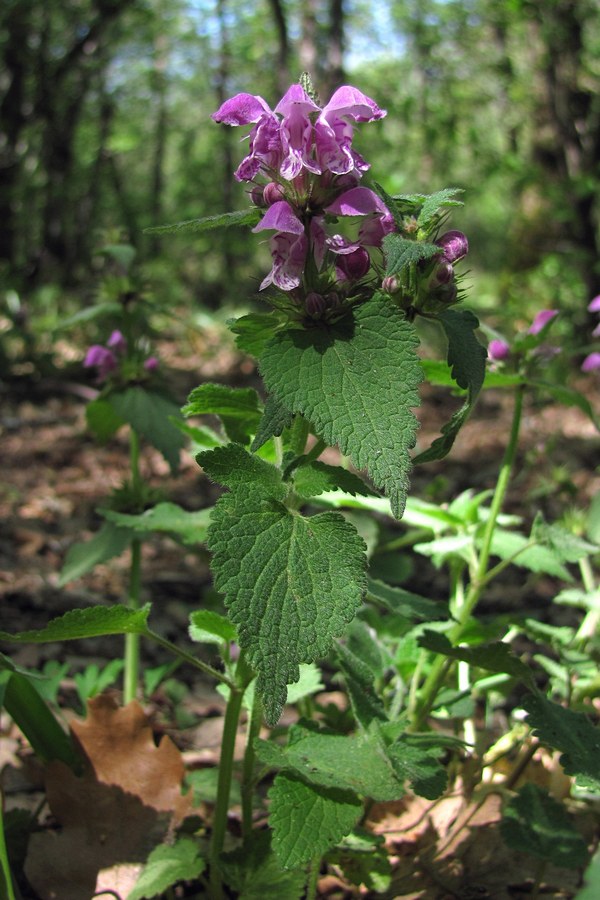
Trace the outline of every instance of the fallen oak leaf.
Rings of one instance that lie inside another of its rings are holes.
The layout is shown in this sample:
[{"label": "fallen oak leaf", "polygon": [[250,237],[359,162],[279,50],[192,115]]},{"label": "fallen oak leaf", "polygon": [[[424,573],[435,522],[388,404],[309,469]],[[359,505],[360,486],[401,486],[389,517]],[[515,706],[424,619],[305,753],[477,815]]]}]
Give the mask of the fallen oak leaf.
[{"label": "fallen oak leaf", "polygon": [[184,765],[180,752],[166,735],[156,746],[149,720],[136,701],[121,708],[110,695],[102,695],[89,701],[87,721],[73,721],[70,727],[86,761],[85,773],[80,777],[60,761],[52,763],[46,769],[46,794],[50,809],[62,827],[59,833],[48,831],[31,835],[25,867],[27,878],[42,900],[88,900],[98,890],[114,889],[118,880],[119,893],[123,893],[122,874],[126,867],[129,881],[128,888],[132,888],[151,850],[162,842],[193,809],[191,795],[181,794]]}]

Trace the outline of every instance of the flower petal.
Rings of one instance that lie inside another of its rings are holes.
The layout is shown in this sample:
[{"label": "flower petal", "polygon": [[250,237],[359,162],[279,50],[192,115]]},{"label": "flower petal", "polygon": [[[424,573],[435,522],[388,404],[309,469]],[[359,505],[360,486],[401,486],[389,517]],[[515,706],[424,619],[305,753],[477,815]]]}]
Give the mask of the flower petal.
[{"label": "flower petal", "polygon": [[358,121],[370,121],[382,118],[387,114],[385,110],[380,109],[374,101],[352,86],[346,85],[336,90],[328,103],[324,108],[321,115],[327,120],[331,118],[346,116]]},{"label": "flower petal", "polygon": [[246,93],[239,93],[224,102],[219,109],[211,117],[214,121],[234,126],[255,123],[266,113],[271,114],[270,108],[263,98],[258,95],[253,95]]},{"label": "flower petal", "polygon": [[316,111],[320,111],[320,109],[309,96],[299,83],[296,83],[291,85],[283,97],[277,105],[274,112],[284,117],[288,116],[295,109],[300,111],[305,114]]},{"label": "flower petal", "polygon": [[377,195],[371,190],[365,187],[355,187],[345,192],[337,198],[326,208],[326,212],[336,215],[359,216],[365,215],[376,212],[385,215],[389,215],[388,209]]},{"label": "flower petal", "polygon": [[304,234],[304,226],[303,224],[287,201],[278,201],[267,209],[263,218],[252,230],[256,232],[273,229],[283,233],[299,235]]}]

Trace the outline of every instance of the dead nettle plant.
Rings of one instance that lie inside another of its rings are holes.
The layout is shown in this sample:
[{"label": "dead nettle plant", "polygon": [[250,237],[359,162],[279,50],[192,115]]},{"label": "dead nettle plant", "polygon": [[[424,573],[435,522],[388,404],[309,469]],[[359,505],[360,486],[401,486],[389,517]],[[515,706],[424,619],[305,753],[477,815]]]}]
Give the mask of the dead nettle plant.
[{"label": "dead nettle plant", "polygon": [[[508,739],[522,772],[532,739],[560,751],[562,764],[582,796],[600,791],[599,730],[587,713],[598,689],[592,658],[598,647],[598,591],[590,561],[598,549],[598,503],[581,518],[579,529],[506,515],[503,508],[518,449],[524,399],[529,392],[546,392],[594,417],[589,404],[578,392],[543,377],[550,356],[546,339],[558,316],[548,309],[510,342],[494,334],[488,367],[476,316],[463,306],[465,290],[460,268],[469,248],[465,234],[446,226],[460,190],[391,196],[375,181],[365,184],[369,165],[353,146],[355,126],[383,119],[385,111],[354,87],[342,86],[323,107],[305,75],[272,110],[261,97],[242,93],[225,102],[213,117],[219,124],[250,127],[248,152],[234,176],[249,185],[249,209],[152,229],[164,233],[244,226],[268,237],[273,266],[258,289],[268,308],[230,323],[239,348],[256,358],[266,391],[204,383],[192,392],[182,413],[188,418],[217,415],[221,431],[190,423],[183,428],[196,444],[198,464],[224,492],[196,533],[210,549],[215,586],[223,598],[226,615],[201,608],[190,615],[189,637],[218,647],[222,663],[213,669],[173,644],[171,651],[214,677],[228,699],[210,834],[200,838],[188,872],[189,833],[170,844],[171,859],[181,839],[181,864],[172,868],[170,885],[188,879],[206,896],[314,897],[324,862],[375,892],[389,888],[392,870],[382,841],[366,828],[371,803],[399,800],[408,790],[431,801],[445,794],[450,767],[474,755],[480,777],[486,758],[475,716],[475,700],[489,709],[512,698],[515,729]],[[513,393],[512,423],[496,482],[483,492],[466,491],[447,504],[408,497],[410,467],[444,458],[487,385]],[[504,841],[534,858],[537,891],[547,863],[584,869],[590,850],[559,802],[531,783],[517,793],[509,776],[505,784]],[[490,583],[514,566],[533,573],[548,573],[562,585],[557,600],[584,610],[581,627],[553,632],[518,614],[490,619],[477,614]],[[167,643],[148,627],[149,606],[127,605],[73,611],[38,631],[0,637],[17,642],[63,640],[100,634],[127,634]],[[380,557],[409,553],[448,570],[449,597],[444,601],[407,590],[398,578],[383,581]],[[415,453],[420,384],[425,380],[451,388],[461,399],[432,445]],[[346,714],[318,704],[323,659],[343,683],[351,704]],[[224,850],[233,779],[240,780],[241,832],[236,849]],[[107,522],[136,534],[169,510],[106,514]],[[437,329],[447,346],[446,360],[427,359],[419,349],[423,329]],[[236,771],[233,749],[243,707],[247,714],[245,758]],[[158,894],[151,860],[131,898]],[[258,783],[268,778],[268,830],[256,827],[256,810],[263,808]],[[296,703],[302,718],[287,730],[277,726],[286,704]],[[516,639],[523,634],[539,643],[540,652],[525,662]],[[329,447],[339,448],[339,466],[320,459]],[[120,398],[118,413],[135,428],[136,420]],[[6,662],[9,683],[28,678]],[[269,741],[258,736],[263,722],[273,729]],[[205,858],[206,871],[199,877],[198,854]],[[114,334],[104,351],[118,351]],[[99,402],[115,404],[110,390]]]}]

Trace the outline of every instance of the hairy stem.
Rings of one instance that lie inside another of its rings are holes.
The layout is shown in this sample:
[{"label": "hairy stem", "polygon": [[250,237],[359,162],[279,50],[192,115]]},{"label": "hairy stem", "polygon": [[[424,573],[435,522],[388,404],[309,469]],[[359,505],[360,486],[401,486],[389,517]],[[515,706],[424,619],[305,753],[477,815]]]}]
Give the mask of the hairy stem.
[{"label": "hairy stem", "polygon": [[[124,669],[124,704],[128,703],[136,697],[139,679],[140,643],[140,634],[126,634],[125,638]],[[137,538],[133,538],[131,545],[131,556],[128,600],[127,605],[130,609],[137,610],[140,606],[141,564],[141,541]]]},{"label": "hairy stem", "polygon": [[209,855],[211,896],[212,900],[222,900],[224,894],[219,861],[223,848],[226,831],[233,769],[235,743],[244,692],[252,677],[252,673],[242,652],[238,660],[235,675],[235,682],[230,689],[230,694],[226,709],[218,774],[217,795],[212,830]]},{"label": "hairy stem", "polygon": [[260,696],[255,690],[247,726],[246,743],[242,773],[241,799],[242,803],[242,833],[244,840],[248,839],[252,833],[253,815],[253,801],[255,782],[254,772],[255,768],[256,755],[254,743],[259,734],[262,717],[262,704]]},{"label": "hairy stem", "polygon": [[[449,632],[448,637],[452,644],[457,644],[463,635],[468,622],[480,598],[486,584],[493,537],[497,522],[507,491],[516,454],[523,409],[524,385],[519,385],[516,390],[514,407],[510,435],[501,466],[484,531],[476,569],[466,594],[456,622]],[[449,667],[449,662],[444,656],[436,656],[421,692],[421,696],[411,723],[411,730],[416,731],[422,728],[431,710]]]}]

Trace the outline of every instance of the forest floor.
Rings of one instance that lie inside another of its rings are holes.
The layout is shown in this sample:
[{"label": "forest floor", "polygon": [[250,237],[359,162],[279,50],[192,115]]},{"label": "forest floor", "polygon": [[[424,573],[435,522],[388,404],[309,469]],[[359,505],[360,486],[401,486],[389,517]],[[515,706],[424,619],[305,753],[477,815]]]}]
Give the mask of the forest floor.
[{"label": "forest floor", "polygon": [[[105,446],[100,446],[85,429],[85,397],[93,393],[92,383],[80,372],[81,383],[70,378],[35,382],[25,376],[3,388],[0,429],[2,480],[0,499],[0,628],[10,632],[43,627],[50,619],[78,607],[124,601],[127,592],[128,554],[96,567],[91,573],[61,588],[58,577],[69,546],[94,534],[102,521],[97,512],[110,488],[117,487],[128,474],[129,453],[126,435],[120,433]],[[372,829],[385,836],[395,871],[392,888],[381,896],[442,900],[447,897],[514,898],[531,896],[532,870],[502,846],[498,836],[499,795],[493,792],[476,805],[460,788],[433,805],[419,798],[373,807],[369,819]],[[581,411],[547,402],[527,402],[521,448],[506,508],[530,521],[538,508],[551,520],[573,507],[585,509],[600,487],[600,435]],[[485,392],[447,460],[418,468],[412,477],[413,493],[426,498],[453,497],[465,489],[483,490],[493,486],[510,424],[511,394],[499,390]],[[153,603],[152,628],[174,642],[186,641],[189,612],[199,607],[210,583],[207,554],[158,535],[143,544],[142,599]],[[159,687],[144,707],[156,734],[168,734],[180,750],[187,770],[214,766],[218,760],[224,701],[208,682],[180,668],[181,691]],[[258,383],[251,363],[209,332],[184,358],[169,341],[158,348],[170,374],[177,400],[183,403],[189,390],[205,380],[241,385]],[[101,669],[122,652],[119,639],[99,638],[82,642],[2,647],[18,665],[37,670],[52,660],[71,664],[58,695],[62,706],[79,710],[73,675],[96,663]],[[142,456],[143,476],[170,500],[192,510],[214,503],[218,490],[205,479],[193,458],[184,451],[179,472],[174,477],[158,452],[148,448]],[[4,769],[7,806],[34,808],[43,796],[42,773],[34,764],[15,729],[3,733],[0,767]],[[491,611],[525,603],[543,620],[558,622],[565,608],[551,608],[555,585],[550,578],[522,578],[489,595]],[[448,417],[447,405],[455,403],[444,390],[430,389],[423,394],[419,445],[425,447]],[[546,873],[544,897],[572,897],[579,875],[563,869]],[[363,889],[352,889],[333,873],[323,877],[318,888],[322,897],[377,896]],[[410,589],[423,593],[444,590],[442,573],[417,567]],[[537,762],[542,782],[560,782],[559,768],[550,756],[541,754]],[[166,662],[162,650],[143,645],[143,663],[148,669]],[[344,703],[342,695],[330,686],[325,701]],[[594,388],[589,380],[577,384],[590,395]],[[596,827],[584,816],[582,830]]]}]

